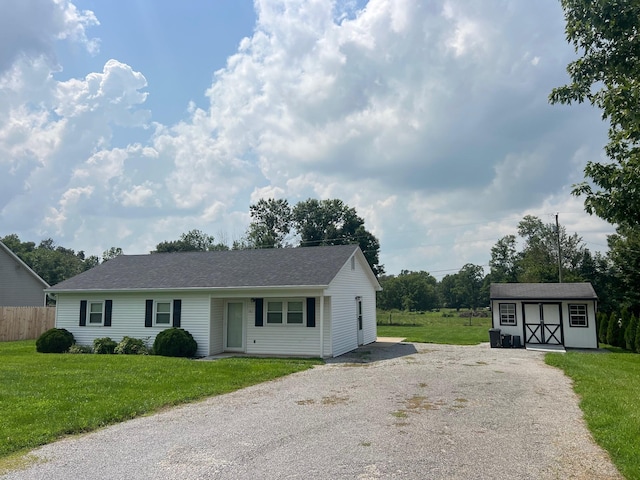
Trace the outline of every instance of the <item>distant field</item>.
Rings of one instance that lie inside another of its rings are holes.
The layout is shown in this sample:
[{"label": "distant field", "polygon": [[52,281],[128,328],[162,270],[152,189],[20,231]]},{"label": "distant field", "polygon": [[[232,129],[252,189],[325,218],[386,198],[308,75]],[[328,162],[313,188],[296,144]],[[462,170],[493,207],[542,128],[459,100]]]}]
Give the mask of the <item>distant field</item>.
[{"label": "distant field", "polygon": [[491,326],[491,317],[462,318],[455,310],[444,309],[438,312],[427,312],[377,311],[377,335],[383,337],[402,337],[412,342],[469,345],[473,345],[489,341],[488,331]]}]

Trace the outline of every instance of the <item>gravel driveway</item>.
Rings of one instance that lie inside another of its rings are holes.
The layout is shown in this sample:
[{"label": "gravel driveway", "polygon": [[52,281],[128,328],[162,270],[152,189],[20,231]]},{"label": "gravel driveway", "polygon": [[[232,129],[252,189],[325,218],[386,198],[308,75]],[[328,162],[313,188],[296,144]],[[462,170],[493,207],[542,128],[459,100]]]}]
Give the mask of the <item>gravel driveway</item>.
[{"label": "gravel driveway", "polygon": [[522,350],[490,349],[487,344],[472,347],[401,343],[376,343],[308,371],[232,393],[119,424],[94,433],[62,440],[34,451],[39,460],[26,470],[5,475],[5,479],[295,479],[370,479],[387,478],[410,479],[606,479],[621,478],[605,453],[591,441],[569,381],[560,371],[543,364],[543,353]]}]

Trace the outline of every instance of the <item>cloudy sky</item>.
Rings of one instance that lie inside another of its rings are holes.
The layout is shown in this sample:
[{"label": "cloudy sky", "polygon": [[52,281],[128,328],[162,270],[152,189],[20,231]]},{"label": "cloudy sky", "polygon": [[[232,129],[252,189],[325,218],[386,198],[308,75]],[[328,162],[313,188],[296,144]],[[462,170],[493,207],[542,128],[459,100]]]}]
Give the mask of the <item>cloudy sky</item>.
[{"label": "cloudy sky", "polygon": [[24,242],[53,238],[57,244],[99,256],[114,245],[131,254],[149,252],[156,244],[197,228],[229,244],[243,235],[249,222],[249,205],[263,198],[287,198],[292,205],[308,198],[339,198],[356,209],[381,243],[381,261],[393,275],[402,269],[427,270],[439,278],[469,263],[487,265],[491,248],[500,237],[514,232],[523,215],[536,215],[548,224],[557,213],[569,232],[581,234],[591,251],[604,251],[611,226],[583,213],[582,200],[570,196],[571,185],[582,180],[585,161],[601,159],[607,131],[598,111],[588,106],[549,106],[547,98],[551,89],[567,82],[565,67],[576,55],[564,39],[564,17],[558,0],[254,0],[171,1],[165,0],[0,0],[0,237],[15,232]]}]

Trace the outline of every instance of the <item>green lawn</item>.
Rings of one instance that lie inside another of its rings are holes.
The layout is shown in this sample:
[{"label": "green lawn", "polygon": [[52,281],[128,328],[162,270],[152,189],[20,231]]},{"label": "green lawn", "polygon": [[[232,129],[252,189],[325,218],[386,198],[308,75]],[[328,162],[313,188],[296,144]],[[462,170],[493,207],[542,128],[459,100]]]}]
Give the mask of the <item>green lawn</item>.
[{"label": "green lawn", "polygon": [[629,353],[618,353],[602,354],[569,352],[565,354],[547,354],[545,358],[548,364],[562,369],[574,381],[574,389],[580,398],[580,406],[584,414],[586,422],[597,443],[608,451],[613,461],[623,475],[628,479],[640,479],[640,355]]},{"label": "green lawn", "polygon": [[64,435],[93,430],[103,426],[155,411],[165,406],[174,405],[228,392],[310,368],[323,362],[311,359],[273,359],[233,358],[207,362],[155,356],[72,354],[36,354],[34,341],[0,343],[0,458],[50,442]]},{"label": "green lawn", "polygon": [[420,313],[408,312],[399,312],[377,311],[377,335],[381,337],[402,337],[411,342],[472,345],[490,341],[488,331],[491,326],[491,318],[486,317],[469,319],[457,316],[455,310],[444,310],[440,312],[424,312]]}]

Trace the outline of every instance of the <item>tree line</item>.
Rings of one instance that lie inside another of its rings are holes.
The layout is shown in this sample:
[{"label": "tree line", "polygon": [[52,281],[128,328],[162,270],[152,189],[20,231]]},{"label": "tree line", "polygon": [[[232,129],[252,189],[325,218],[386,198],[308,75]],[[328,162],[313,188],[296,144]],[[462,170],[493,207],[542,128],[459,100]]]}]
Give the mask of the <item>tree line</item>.
[{"label": "tree line", "polygon": [[591,253],[577,233],[568,234],[564,226],[544,222],[536,216],[526,216],[518,223],[517,232],[500,238],[491,249],[491,257],[486,275],[483,265],[466,264],[456,273],[446,275],[439,281],[426,271],[403,271],[398,275],[381,276],[380,281],[383,289],[378,298],[378,307],[382,309],[395,309],[424,311],[442,307],[475,309],[489,305],[490,283],[548,283],[559,282],[561,277],[563,282],[591,282],[600,298],[600,310],[609,312],[623,304],[629,304],[635,292],[627,293],[620,277],[618,268],[619,248],[610,243],[610,254]]},{"label": "tree line", "polygon": [[[327,245],[358,244],[375,274],[380,275],[384,273],[384,266],[379,263],[380,244],[377,238],[366,229],[363,218],[358,215],[355,209],[338,199],[317,200],[309,199],[290,206],[287,200],[262,199],[250,206],[251,221],[244,235],[230,244],[216,240],[214,236],[197,229],[181,234],[179,239],[160,241],[150,253],[157,253],[243,249],[309,247]],[[55,244],[53,239],[42,240],[37,246],[35,242],[21,240],[17,234],[8,234],[0,240],[49,284],[53,285],[124,253],[121,247],[111,247],[103,252],[101,257],[94,255],[86,256],[84,251],[75,251]]]}]

